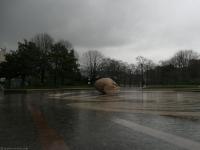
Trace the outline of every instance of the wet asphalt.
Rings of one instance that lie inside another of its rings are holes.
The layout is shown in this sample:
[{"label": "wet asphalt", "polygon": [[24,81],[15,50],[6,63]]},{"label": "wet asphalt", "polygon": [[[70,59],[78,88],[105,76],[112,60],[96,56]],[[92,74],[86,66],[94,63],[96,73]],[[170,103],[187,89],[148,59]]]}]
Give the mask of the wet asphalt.
[{"label": "wet asphalt", "polygon": [[123,90],[116,95],[101,95],[94,91],[72,91],[44,93],[40,92],[27,94],[6,94],[0,93],[0,150],[6,149],[37,150],[88,150],[166,150],[173,150],[200,149],[200,93],[164,91],[150,91],[128,90]]}]

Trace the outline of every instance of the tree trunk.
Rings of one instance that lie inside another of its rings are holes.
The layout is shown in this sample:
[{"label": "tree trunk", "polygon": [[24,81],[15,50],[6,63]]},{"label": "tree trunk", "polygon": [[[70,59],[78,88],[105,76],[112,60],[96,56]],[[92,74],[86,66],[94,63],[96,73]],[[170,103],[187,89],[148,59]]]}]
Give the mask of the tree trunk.
[{"label": "tree trunk", "polygon": [[25,75],[22,75],[21,80],[21,87],[24,87],[25,83]]},{"label": "tree trunk", "polygon": [[41,83],[43,86],[44,82],[45,74],[45,70],[44,67],[41,71]]}]

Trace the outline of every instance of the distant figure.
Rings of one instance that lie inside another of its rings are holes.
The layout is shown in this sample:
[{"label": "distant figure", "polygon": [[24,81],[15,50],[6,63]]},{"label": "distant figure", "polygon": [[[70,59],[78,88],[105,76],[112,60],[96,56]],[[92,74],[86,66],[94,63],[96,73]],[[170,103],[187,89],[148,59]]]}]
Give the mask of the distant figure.
[{"label": "distant figure", "polygon": [[120,87],[118,86],[116,82],[115,82],[110,78],[100,78],[102,79],[98,79],[95,83],[95,88],[100,92],[104,94],[109,94],[116,93],[118,92]]}]

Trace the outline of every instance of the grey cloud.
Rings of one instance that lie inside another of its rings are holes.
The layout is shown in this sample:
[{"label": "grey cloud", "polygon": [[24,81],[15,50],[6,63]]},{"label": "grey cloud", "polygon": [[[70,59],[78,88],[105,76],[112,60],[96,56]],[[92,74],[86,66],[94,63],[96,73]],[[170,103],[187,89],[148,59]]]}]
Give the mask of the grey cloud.
[{"label": "grey cloud", "polygon": [[[126,52],[127,57],[135,57],[139,54],[144,54],[147,56],[152,56],[152,53],[158,52],[155,58],[156,59],[163,55],[168,56],[172,55],[172,51],[177,51],[177,49],[186,49],[184,48],[199,50],[200,44],[200,20],[199,13],[200,1],[196,0],[145,0],[72,0],[1,0],[0,11],[1,24],[0,31],[0,47],[5,46],[9,48],[16,48],[17,39],[18,40],[32,37],[35,33],[46,32],[50,34],[55,38],[58,39],[62,38],[71,41],[74,46],[80,49],[99,49],[106,55],[112,56],[120,58],[120,53],[115,53],[118,51]],[[124,55],[121,59],[126,59]]]},{"label": "grey cloud", "polygon": [[92,0],[83,1],[77,0],[71,1],[57,0],[59,1],[47,0],[36,0],[32,1],[28,0],[19,0],[18,3],[10,3],[10,5],[7,4],[3,9],[3,23],[4,21],[3,27],[1,33],[3,33],[1,37],[1,42],[4,39],[9,41],[9,38],[17,39],[25,37],[30,37],[30,35],[39,32],[47,32],[59,38],[60,37],[69,39],[73,43],[78,46],[89,47],[98,47],[112,45],[118,45],[129,42],[128,31],[122,28],[126,28],[124,20],[124,16],[125,10],[120,9],[120,4],[116,4],[112,0],[109,4],[105,1],[90,1]]}]

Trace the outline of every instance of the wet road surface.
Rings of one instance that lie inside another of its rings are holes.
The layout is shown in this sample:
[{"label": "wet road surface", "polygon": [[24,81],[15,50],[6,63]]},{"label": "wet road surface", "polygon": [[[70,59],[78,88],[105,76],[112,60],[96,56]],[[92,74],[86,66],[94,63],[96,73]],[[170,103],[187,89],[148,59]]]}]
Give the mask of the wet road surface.
[{"label": "wet road surface", "polygon": [[200,93],[190,92],[156,91],[123,90],[116,95],[101,95],[94,91],[72,91],[48,93],[16,94],[8,94],[4,95],[0,92],[0,149],[8,148],[26,150],[113,150],[200,150]]}]

